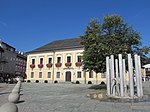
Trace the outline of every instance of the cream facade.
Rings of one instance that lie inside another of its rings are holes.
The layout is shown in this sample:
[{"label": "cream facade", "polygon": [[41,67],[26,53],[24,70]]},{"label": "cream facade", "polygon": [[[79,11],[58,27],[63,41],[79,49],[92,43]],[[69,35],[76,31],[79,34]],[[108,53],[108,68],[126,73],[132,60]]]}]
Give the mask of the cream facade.
[{"label": "cream facade", "polygon": [[[99,84],[103,81],[104,82],[106,82],[105,74],[97,74],[96,76],[96,73],[92,71],[86,72],[84,72],[82,68],[84,66],[82,65],[81,64],[81,58],[83,50],[83,48],[74,48],[72,49],[64,49],[60,50],[52,51],[41,52],[29,53],[27,57],[27,68],[26,72],[27,76],[27,80],[33,82],[42,82],[55,83],[70,82],[74,83],[91,84],[89,83],[95,84]],[[46,65],[49,64],[50,66]]]}]

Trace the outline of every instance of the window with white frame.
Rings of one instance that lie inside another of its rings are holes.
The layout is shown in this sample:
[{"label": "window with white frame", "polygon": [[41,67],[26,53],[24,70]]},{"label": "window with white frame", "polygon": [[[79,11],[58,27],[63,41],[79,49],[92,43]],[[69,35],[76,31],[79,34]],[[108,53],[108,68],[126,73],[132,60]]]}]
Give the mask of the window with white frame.
[{"label": "window with white frame", "polygon": [[40,58],[40,64],[43,64],[43,58]]},{"label": "window with white frame", "polygon": [[89,78],[93,78],[93,71],[91,71],[93,70],[89,71]]},{"label": "window with white frame", "polygon": [[57,63],[61,63],[61,57],[57,57]]},{"label": "window with white frame", "polygon": [[81,71],[78,71],[77,74],[77,78],[82,78],[82,74]]},{"label": "window with white frame", "polygon": [[32,59],[32,64],[35,64],[35,59]]},{"label": "window with white frame", "polygon": [[60,72],[57,72],[56,74],[56,78],[60,78]]},{"label": "window with white frame", "polygon": [[52,58],[50,58],[52,57],[48,58],[48,62],[49,64],[52,63]]},{"label": "window with white frame", "polygon": [[47,74],[47,78],[51,78],[51,72],[48,72]]},{"label": "window with white frame", "polygon": [[39,78],[42,78],[42,72],[39,72]]},{"label": "window with white frame", "polygon": [[67,56],[67,63],[70,63],[71,61],[71,56]]},{"label": "window with white frame", "polygon": [[31,72],[31,78],[34,78],[34,72]]},{"label": "window with white frame", "polygon": [[81,62],[81,56],[77,56],[77,62]]},{"label": "window with white frame", "polygon": [[101,73],[101,78],[106,78],[106,73]]}]

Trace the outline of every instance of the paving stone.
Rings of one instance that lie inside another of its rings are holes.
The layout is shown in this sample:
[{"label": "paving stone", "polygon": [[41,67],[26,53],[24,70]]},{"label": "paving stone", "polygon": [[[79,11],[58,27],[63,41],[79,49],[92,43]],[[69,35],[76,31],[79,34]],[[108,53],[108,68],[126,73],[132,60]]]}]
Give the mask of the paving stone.
[{"label": "paving stone", "polygon": [[[96,92],[97,94],[97,90],[89,89],[88,88],[92,85],[88,85],[80,84],[79,85],[73,84],[58,84],[32,83],[23,83],[22,86],[23,90],[22,88],[20,99],[21,102],[17,104],[19,111],[20,112],[149,112],[150,108],[150,102],[129,103],[111,102],[106,102],[89,98],[85,96],[89,93],[93,93]],[[0,106],[8,102],[8,97],[15,85],[11,84],[12,85],[8,85],[7,89],[4,90],[0,92]],[[146,84],[144,84],[146,90],[148,89],[150,90],[150,82],[146,82]],[[150,94],[150,91],[146,91],[148,92],[145,94]]]}]

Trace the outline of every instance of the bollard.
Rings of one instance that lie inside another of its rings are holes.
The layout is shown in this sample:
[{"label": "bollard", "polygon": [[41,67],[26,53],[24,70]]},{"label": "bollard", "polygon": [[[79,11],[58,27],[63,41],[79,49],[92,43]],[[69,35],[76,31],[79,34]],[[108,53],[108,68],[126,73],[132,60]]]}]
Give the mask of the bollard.
[{"label": "bollard", "polygon": [[20,89],[20,86],[17,85],[13,88]]},{"label": "bollard", "polygon": [[20,93],[20,89],[18,88],[14,88],[12,91],[12,93]]},{"label": "bollard", "polygon": [[20,98],[20,94],[16,93],[11,93],[8,98],[9,102],[13,103],[17,103],[18,102]]},{"label": "bollard", "polygon": [[20,85],[21,87],[21,82],[19,82],[15,85]]},{"label": "bollard", "polygon": [[20,90],[21,86],[20,84],[16,84],[14,88],[19,88]]},{"label": "bollard", "polygon": [[0,112],[18,112],[18,108],[16,104],[12,103],[6,103],[0,107]]},{"label": "bollard", "polygon": [[21,82],[17,82],[16,86],[22,87],[21,86]]}]

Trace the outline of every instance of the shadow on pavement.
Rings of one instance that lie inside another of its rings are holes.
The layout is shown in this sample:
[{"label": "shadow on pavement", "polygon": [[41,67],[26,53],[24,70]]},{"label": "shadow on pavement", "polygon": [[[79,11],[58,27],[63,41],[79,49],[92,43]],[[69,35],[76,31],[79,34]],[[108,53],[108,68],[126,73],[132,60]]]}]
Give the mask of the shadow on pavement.
[{"label": "shadow on pavement", "polygon": [[0,92],[0,95],[6,94],[10,94],[12,92]]},{"label": "shadow on pavement", "polygon": [[18,101],[17,104],[20,103],[22,103],[26,101],[24,100],[20,100],[22,101]]},{"label": "shadow on pavement", "polygon": [[106,87],[107,89],[106,84],[100,84],[98,85],[93,85],[90,87],[88,88],[91,89],[106,89]]}]

